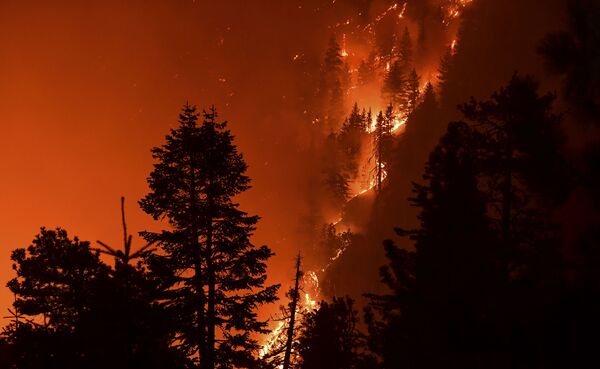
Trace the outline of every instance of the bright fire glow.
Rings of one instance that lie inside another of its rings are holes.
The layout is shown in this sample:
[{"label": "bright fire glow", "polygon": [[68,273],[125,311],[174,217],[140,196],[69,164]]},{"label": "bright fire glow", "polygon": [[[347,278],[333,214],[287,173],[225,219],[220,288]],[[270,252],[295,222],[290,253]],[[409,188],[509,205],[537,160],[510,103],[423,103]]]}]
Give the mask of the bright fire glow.
[{"label": "bright fire glow", "polygon": [[[319,278],[316,271],[307,271],[303,279],[304,298],[299,301],[298,311],[302,312],[311,311],[317,308],[317,302],[320,298]],[[409,1],[405,1],[401,6],[395,3],[373,18],[362,30],[374,35],[374,26],[383,20],[389,15],[393,15],[400,19],[404,19]],[[286,333],[287,324],[285,320],[279,322],[268,336],[260,351],[260,358],[269,354],[282,339]],[[447,26],[455,19],[459,18],[462,12],[473,0],[447,1],[447,5],[442,8],[444,16],[443,23]],[[407,118],[395,110],[396,117],[393,119],[392,132],[395,135],[403,134]],[[377,180],[370,177],[366,184],[361,185],[348,202],[374,189],[377,185]],[[327,262],[322,268],[317,270],[323,274],[332,264],[342,256],[347,249],[348,245],[342,245]],[[349,56],[346,33],[342,34],[340,55],[344,58]],[[359,91],[357,95],[352,95],[359,100],[373,100],[367,96],[361,96],[361,90],[356,86],[349,86],[346,94],[350,95],[351,91]],[[351,19],[360,19],[360,12],[356,18],[350,18],[342,22],[335,24],[332,28],[347,26],[352,23]],[[370,123],[366,129],[371,135],[376,129],[376,118],[375,113]],[[452,52],[456,51],[457,40],[453,39],[450,45]],[[340,215],[333,225],[337,226],[343,223],[344,219]],[[293,56],[294,61],[304,57],[304,53],[299,53]],[[387,178],[388,172],[383,167],[382,172],[382,181]],[[296,321],[299,326],[302,320],[302,313],[296,315]],[[388,61],[384,66],[385,71],[389,72],[392,64]],[[421,93],[424,92],[427,82],[423,82],[420,88]],[[312,124],[319,124],[319,118],[313,118]],[[379,63],[381,59],[380,55],[374,58],[375,63]],[[377,112],[384,109],[372,109],[372,111]],[[358,69],[350,69],[354,73]],[[365,106],[374,106],[369,103]],[[361,30],[358,25],[356,29]],[[331,3],[335,5],[335,0]]]}]

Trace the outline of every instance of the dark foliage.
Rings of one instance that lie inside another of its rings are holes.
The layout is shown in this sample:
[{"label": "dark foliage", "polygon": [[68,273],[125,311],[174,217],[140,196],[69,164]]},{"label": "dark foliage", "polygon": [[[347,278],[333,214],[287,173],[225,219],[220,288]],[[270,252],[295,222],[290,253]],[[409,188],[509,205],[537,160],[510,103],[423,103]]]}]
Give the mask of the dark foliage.
[{"label": "dark foliage", "polygon": [[88,242],[70,239],[63,229],[49,230],[43,228],[28,248],[13,250],[12,259],[18,276],[7,284],[15,296],[13,320],[4,332],[13,352],[15,368],[121,368],[144,367],[148,368],[183,367],[184,361],[171,349],[172,337],[170,333],[169,317],[161,306],[153,301],[158,300],[157,286],[141,267],[117,263],[113,269],[101,262],[97,253],[91,249]]},{"label": "dark foliage", "polygon": [[301,329],[301,333],[298,342],[298,350],[302,359],[299,367],[303,369],[342,369],[359,368],[363,366],[364,359],[359,350],[364,343],[362,335],[357,330],[358,317],[353,305],[353,301],[349,298],[334,298],[331,303],[323,301],[319,304],[319,308],[307,314],[304,319]]},{"label": "dark foliage", "polygon": [[240,211],[232,198],[249,188],[249,179],[245,174],[247,166],[233,142],[233,137],[226,127],[226,122],[218,122],[215,109],[203,113],[201,125],[197,123],[198,117],[195,107],[186,104],[181,113],[178,126],[167,135],[165,144],[152,150],[156,162],[148,180],[151,192],[139,202],[143,210],[157,220],[166,219],[171,227],[159,233],[143,232],[144,238],[160,246],[161,252],[148,258],[148,265],[171,294],[165,301],[178,319],[179,347],[183,354],[194,360],[196,365],[206,369],[254,366],[258,346],[254,333],[266,333],[266,323],[257,319],[256,309],[259,305],[275,301],[278,285],[264,287],[266,276],[266,262],[273,252],[266,246],[257,247],[249,241],[259,217]]}]

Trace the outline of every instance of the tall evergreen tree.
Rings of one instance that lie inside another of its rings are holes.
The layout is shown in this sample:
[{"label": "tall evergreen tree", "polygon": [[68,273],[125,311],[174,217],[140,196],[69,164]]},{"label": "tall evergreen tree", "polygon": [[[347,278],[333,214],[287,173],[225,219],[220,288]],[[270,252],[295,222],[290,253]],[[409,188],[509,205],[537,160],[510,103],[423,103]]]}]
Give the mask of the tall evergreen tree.
[{"label": "tall evergreen tree", "polygon": [[194,359],[195,366],[205,369],[239,367],[254,366],[253,354],[258,347],[254,333],[266,333],[266,323],[258,320],[256,310],[260,305],[275,301],[278,286],[264,287],[266,276],[266,260],[273,254],[267,246],[256,247],[249,241],[259,217],[242,212],[232,198],[249,188],[250,179],[245,175],[247,166],[233,142],[233,137],[224,122],[218,122],[215,108],[203,113],[203,122],[198,125],[198,114],[195,107],[186,104],[179,117],[179,124],[167,135],[165,144],[151,151],[156,162],[148,180],[150,191],[140,202],[142,209],[156,220],[167,220],[170,228],[159,233],[142,232],[147,241],[157,243],[162,252],[149,260],[149,264],[162,273],[161,278],[168,282],[171,293],[169,304],[181,315],[180,335],[181,347],[189,357]]},{"label": "tall evergreen tree", "polygon": [[408,76],[406,90],[407,109],[405,113],[408,117],[416,108],[418,104],[420,96],[420,81],[421,79],[414,68],[413,68]]},{"label": "tall evergreen tree", "polygon": [[398,43],[398,38],[394,29],[395,25],[386,21],[381,23],[375,33],[375,47],[377,56],[375,61],[378,61],[378,67],[383,68],[392,64],[397,57]]},{"label": "tall evergreen tree", "polygon": [[384,114],[381,110],[376,119],[376,123],[374,131],[372,132],[373,138],[373,156],[375,167],[374,171],[375,183],[375,187],[377,191],[381,190],[383,180],[385,176],[385,167],[389,161],[393,144],[393,138],[392,134],[394,115],[392,105],[388,105]]},{"label": "tall evergreen tree", "polygon": [[387,102],[397,108],[404,107],[406,103],[404,94],[407,80],[405,72],[400,62],[396,60],[389,68],[384,77],[382,88],[381,90],[383,98],[387,100]]},{"label": "tall evergreen tree", "polygon": [[410,97],[413,80],[414,76],[411,75],[412,55],[412,44],[408,28],[405,28],[401,37],[395,60],[390,61],[389,67],[384,76],[384,82],[382,88],[383,95],[393,106],[396,111],[408,115],[411,109],[410,104]]},{"label": "tall evergreen tree", "polygon": [[505,275],[508,279],[511,268],[518,268],[518,263],[508,255],[515,255],[516,249],[531,248],[530,241],[536,231],[545,232],[544,227],[536,228],[531,222],[538,223],[545,217],[545,211],[540,209],[540,205],[554,206],[563,201],[570,186],[569,172],[562,153],[563,138],[560,128],[561,117],[552,112],[552,104],[555,98],[554,94],[538,95],[538,83],[530,77],[520,77],[515,74],[507,86],[494,93],[489,101],[477,101],[473,99],[468,103],[460,106],[462,112],[485,137],[486,143],[482,157],[485,162],[484,169],[490,198],[495,200],[492,206],[492,217],[496,219],[501,238],[504,242],[505,262]]},{"label": "tall evergreen tree", "polygon": [[287,328],[286,341],[283,364],[282,369],[290,369],[291,358],[294,340],[296,336],[295,334],[296,328],[296,317],[300,295],[300,280],[303,274],[300,268],[301,262],[300,255],[298,255],[296,261],[296,270],[294,282],[294,286],[289,293],[290,300],[289,309],[289,320]]},{"label": "tall evergreen tree", "polygon": [[344,163],[343,167],[350,177],[355,179],[358,175],[359,169],[359,160],[363,144],[366,140],[367,128],[370,122],[367,122],[367,112],[363,109],[362,113],[358,108],[358,104],[355,103],[349,117],[345,120],[338,137],[341,154],[341,159]]},{"label": "tall evergreen tree", "polygon": [[349,196],[349,174],[344,167],[345,157],[344,153],[340,149],[340,142],[336,133],[332,132],[327,136],[324,146],[322,162],[323,182],[328,197],[327,198],[329,205],[335,209],[340,209],[345,203]]},{"label": "tall evergreen tree", "polygon": [[326,134],[337,130],[342,118],[344,99],[344,90],[348,87],[350,78],[347,67],[344,62],[341,51],[341,48],[334,35],[329,41],[324,60],[322,64],[318,92],[319,102],[321,105],[321,116],[324,123],[323,129]]},{"label": "tall evergreen tree", "polygon": [[448,93],[449,76],[452,72],[454,57],[453,51],[451,47],[447,47],[446,51],[440,61],[437,78],[438,82],[437,86],[441,96],[443,96]]},{"label": "tall evergreen tree", "polygon": [[398,50],[398,60],[400,61],[401,65],[404,70],[408,71],[412,64],[413,58],[412,43],[410,33],[406,26],[402,34]]}]

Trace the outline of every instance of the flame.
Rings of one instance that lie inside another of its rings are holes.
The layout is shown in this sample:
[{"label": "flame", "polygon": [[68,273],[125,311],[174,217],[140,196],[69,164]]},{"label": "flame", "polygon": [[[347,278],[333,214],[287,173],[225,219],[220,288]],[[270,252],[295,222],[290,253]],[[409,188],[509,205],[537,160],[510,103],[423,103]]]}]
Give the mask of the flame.
[{"label": "flame", "polygon": [[405,13],[408,2],[405,2],[402,8],[402,9],[398,15],[398,18],[403,18]]},{"label": "flame", "polygon": [[345,32],[342,36],[342,43],[341,56],[343,57],[347,57],[348,55],[346,48],[346,35]]},{"label": "flame", "polygon": [[285,327],[284,321],[280,321],[276,327],[272,330],[268,338],[261,348],[259,352],[259,357],[262,358],[270,352],[277,342]]}]

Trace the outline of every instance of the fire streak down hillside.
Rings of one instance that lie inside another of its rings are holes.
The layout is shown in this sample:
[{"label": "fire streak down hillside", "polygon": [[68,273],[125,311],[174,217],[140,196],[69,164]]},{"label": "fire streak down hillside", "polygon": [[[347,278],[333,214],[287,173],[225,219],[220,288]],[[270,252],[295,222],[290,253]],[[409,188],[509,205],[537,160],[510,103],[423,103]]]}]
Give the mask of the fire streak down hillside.
[{"label": "fire streak down hillside", "polygon": [[[379,189],[386,177],[385,162],[378,163],[376,158],[378,125],[384,120],[383,113],[389,106],[389,133],[396,137],[402,135],[404,124],[426,89],[436,82],[440,59],[447,53],[455,53],[458,24],[461,13],[472,1],[468,0],[449,0],[437,2],[441,15],[436,26],[442,29],[442,38],[430,43],[427,52],[420,48],[427,29],[424,21],[420,24],[409,16],[416,2],[409,1],[383,6],[383,1],[373,5],[371,12],[382,6],[382,10],[369,17],[370,21],[364,22],[366,14],[362,12],[339,21],[328,27],[340,43],[330,40],[329,49],[321,66],[321,83],[315,87],[317,99],[315,103],[304,107],[304,115],[310,116],[312,129],[319,132],[317,140],[327,141],[343,133],[353,116],[346,118],[350,112],[352,104],[356,103],[353,115],[361,109],[366,121],[358,159],[359,173],[348,178],[348,194],[343,203],[338,203],[337,212],[329,222],[334,229],[343,228],[354,232],[352,224],[345,224],[343,214],[345,205],[361,196]],[[304,297],[298,311],[303,312],[312,311],[323,296],[319,281],[323,275],[345,252],[349,244],[345,242],[326,258],[305,273],[303,280]],[[259,356],[264,357],[271,355],[286,334],[287,321],[282,319],[266,339]],[[412,100],[402,98],[409,75],[409,68],[413,69],[415,95]],[[303,63],[305,52],[298,52],[292,58],[292,63]],[[395,72],[402,73],[404,80],[395,81]],[[332,209],[319,209],[323,212],[331,213]],[[332,0],[331,6],[336,7],[336,0]],[[341,92],[338,97],[335,90],[340,88]],[[338,160],[329,156],[326,160]],[[301,317],[296,323],[301,325]],[[416,49],[413,44],[420,44]],[[382,118],[378,119],[379,112]]]}]

